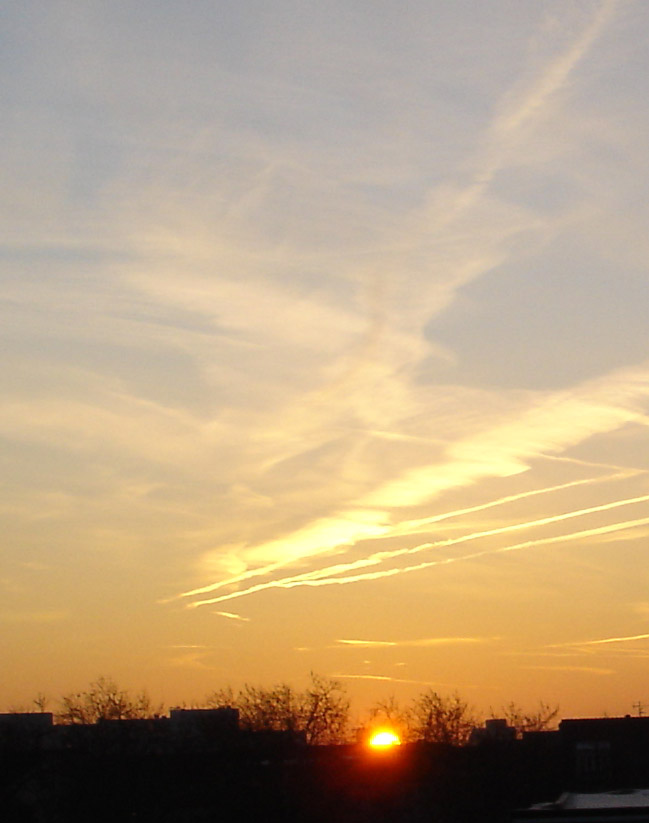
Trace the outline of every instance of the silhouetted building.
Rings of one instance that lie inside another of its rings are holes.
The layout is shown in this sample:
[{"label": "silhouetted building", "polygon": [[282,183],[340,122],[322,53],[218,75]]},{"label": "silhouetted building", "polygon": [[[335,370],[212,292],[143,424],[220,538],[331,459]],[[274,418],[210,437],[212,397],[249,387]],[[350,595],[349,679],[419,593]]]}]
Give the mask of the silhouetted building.
[{"label": "silhouetted building", "polygon": [[636,717],[627,716],[615,718],[568,719],[560,722],[560,734],[570,780],[570,788],[585,790],[615,789],[620,787],[649,785],[649,717]]},{"label": "silhouetted building", "polygon": [[97,723],[91,739],[93,749],[106,754],[159,754],[169,751],[172,747],[172,742],[170,738],[170,720],[165,717],[126,719],[112,720],[100,719]]},{"label": "silhouetted building", "polygon": [[43,713],[0,713],[0,749],[28,750],[41,747],[45,737],[51,734],[53,729],[53,713],[45,712]]},{"label": "silhouetted building", "polygon": [[170,720],[172,731],[183,731],[190,730],[195,733],[203,734],[227,732],[237,732],[239,722],[239,710],[230,706],[211,709],[186,709],[178,708],[170,710]]},{"label": "silhouetted building", "polygon": [[11,713],[0,713],[0,730],[9,728],[34,731],[46,731],[53,726],[53,714],[49,712],[38,713],[34,712],[25,713],[19,712]]},{"label": "silhouetted building", "polygon": [[474,727],[471,732],[469,739],[470,745],[476,745],[493,742],[508,742],[516,740],[516,729],[508,724],[507,719],[497,718],[491,718],[486,720],[483,727]]},{"label": "silhouetted building", "polygon": [[240,735],[239,724],[239,710],[231,707],[220,707],[215,709],[171,709],[169,720],[169,735],[175,747],[188,748],[196,750],[206,750],[234,744]]}]

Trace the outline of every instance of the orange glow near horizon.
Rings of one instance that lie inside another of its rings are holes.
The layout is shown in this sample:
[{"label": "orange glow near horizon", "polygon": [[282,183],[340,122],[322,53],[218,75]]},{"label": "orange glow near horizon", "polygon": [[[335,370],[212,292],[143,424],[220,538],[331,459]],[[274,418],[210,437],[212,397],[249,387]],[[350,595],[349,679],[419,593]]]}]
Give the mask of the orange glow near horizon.
[{"label": "orange glow near horizon", "polygon": [[369,740],[369,744],[372,748],[383,749],[392,748],[392,747],[401,745],[401,741],[397,735],[393,732],[388,730],[383,730],[373,734]]}]

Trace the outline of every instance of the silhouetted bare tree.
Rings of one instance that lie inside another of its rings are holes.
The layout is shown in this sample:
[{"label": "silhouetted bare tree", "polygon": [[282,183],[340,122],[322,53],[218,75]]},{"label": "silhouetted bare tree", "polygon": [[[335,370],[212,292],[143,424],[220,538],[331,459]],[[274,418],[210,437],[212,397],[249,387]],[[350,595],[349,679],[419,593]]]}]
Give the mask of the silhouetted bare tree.
[{"label": "silhouetted bare tree", "polygon": [[[539,731],[549,731],[556,727],[556,721],[559,714],[559,705],[552,706],[540,700],[537,709],[530,711],[526,711],[516,704],[513,701],[503,708],[499,716],[507,719],[509,725],[516,728],[517,736],[521,737],[524,732]],[[496,716],[492,709],[492,717]]]},{"label": "silhouetted bare tree", "polygon": [[374,727],[383,726],[388,726],[397,733],[402,740],[406,740],[412,737],[410,729],[410,719],[408,709],[401,706],[395,696],[392,695],[387,698],[376,702],[369,710],[369,720],[368,725],[371,731]]},{"label": "silhouetted bare tree", "polygon": [[58,722],[69,724],[90,724],[102,719],[113,720],[150,717],[160,712],[162,707],[154,707],[150,698],[144,690],[133,697],[125,690],[119,688],[111,678],[100,677],[92,683],[86,691],[66,695],[61,698],[61,707],[57,714]]},{"label": "silhouetted bare tree", "polygon": [[240,723],[243,728],[254,731],[289,731],[304,732],[308,744],[339,743],[346,739],[349,716],[349,702],[343,687],[338,681],[311,673],[311,685],[303,692],[297,691],[287,684],[281,683],[269,688],[246,685],[235,695],[231,688],[220,689],[209,695],[205,702],[208,707],[232,706],[239,710]]},{"label": "silhouetted bare tree", "polygon": [[306,735],[307,743],[312,744],[340,743],[347,739],[349,723],[349,712],[350,704],[343,686],[338,680],[323,677],[311,672],[311,684],[301,696],[301,706],[302,724]]},{"label": "silhouetted bare tree", "polygon": [[44,693],[39,691],[36,696],[33,700],[33,704],[37,707],[39,713],[43,713],[45,712],[50,701],[48,697]]},{"label": "silhouetted bare tree", "polygon": [[457,693],[450,696],[441,696],[430,688],[414,700],[408,710],[409,736],[429,742],[446,743],[454,745],[464,745],[468,740],[471,730],[478,723],[467,703],[462,700]]},{"label": "silhouetted bare tree", "polygon": [[299,697],[289,684],[281,683],[270,688],[246,686],[239,692],[236,704],[240,713],[240,722],[242,727],[256,731],[297,731],[300,727],[300,704]]}]

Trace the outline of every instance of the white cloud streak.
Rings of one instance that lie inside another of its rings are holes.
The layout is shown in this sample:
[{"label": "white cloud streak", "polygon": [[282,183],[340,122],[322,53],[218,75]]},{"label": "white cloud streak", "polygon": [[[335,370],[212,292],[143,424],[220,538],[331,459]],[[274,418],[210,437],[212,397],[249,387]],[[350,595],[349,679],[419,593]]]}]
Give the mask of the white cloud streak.
[{"label": "white cloud streak", "polygon": [[[447,512],[430,517],[409,521],[404,521],[393,526],[375,527],[362,536],[350,537],[350,545],[354,545],[357,541],[374,537],[401,537],[420,532],[426,527],[436,523],[489,509],[528,498],[582,486],[628,478],[642,472],[625,471],[603,477],[587,478],[509,495],[477,505]],[[221,581],[184,592],[178,597],[188,597],[207,593],[239,584],[252,578],[267,575],[294,562],[294,557],[289,557],[281,561],[244,572]],[[315,538],[317,547],[327,544],[326,537],[327,529],[319,530],[321,523],[317,522],[308,528],[307,534],[311,539]],[[397,550],[392,556],[388,551],[379,555],[385,559],[411,550]],[[357,567],[349,564],[339,564],[330,568],[344,569]],[[299,532],[291,537],[300,544],[304,532]],[[276,545],[283,545],[283,541],[276,541]],[[377,521],[382,515],[376,515]],[[524,524],[517,528],[525,528]]]},{"label": "white cloud streak", "polygon": [[414,679],[401,678],[385,675],[357,674],[336,673],[332,677],[340,679],[361,680],[384,682],[389,682],[409,684],[429,686],[438,686],[449,685],[433,681],[418,680]]},{"label": "white cloud streak", "polygon": [[576,641],[568,643],[557,644],[547,647],[550,648],[596,646],[623,643],[642,641],[649,639],[649,634],[640,634],[638,635],[622,636],[583,641]]},{"label": "white cloud streak", "polygon": [[615,674],[615,670],[607,668],[576,666],[545,666],[539,665],[537,666],[525,666],[521,668],[528,670],[549,671],[575,673],[582,673],[606,676]]},{"label": "white cloud streak", "polygon": [[[553,393],[516,418],[509,418],[478,435],[455,442],[446,449],[449,460],[409,471],[401,477],[383,484],[375,491],[356,501],[357,506],[334,516],[313,521],[302,529],[279,539],[244,549],[239,555],[248,568],[239,575],[185,592],[181,596],[189,597],[243,582],[333,551],[375,538],[412,533],[418,531],[417,521],[406,521],[391,527],[389,510],[422,503],[449,489],[473,484],[483,479],[510,476],[527,470],[532,459],[559,452],[596,434],[613,431],[635,421],[640,414],[640,404],[649,394],[649,377],[644,369],[622,371],[587,383],[572,390]],[[627,504],[621,501],[533,521],[532,525],[538,526]],[[372,565],[389,558],[422,550],[414,549],[374,555],[355,562],[350,568]],[[516,499],[516,495],[482,505],[486,508]],[[601,482],[598,477],[584,481],[570,481],[575,485]],[[512,524],[505,531],[528,528],[528,524]],[[430,518],[429,523],[456,515],[452,513]],[[494,530],[477,536],[487,536],[501,533]],[[471,535],[457,540],[461,542],[476,538]]]},{"label": "white cloud streak", "polygon": [[[487,549],[460,556],[451,556],[408,566],[341,577],[331,577],[324,574],[331,574],[331,570],[321,570],[272,581],[213,598],[191,602],[187,607],[197,607],[219,602],[223,602],[274,588],[288,589],[303,586],[314,587],[332,585],[344,585],[372,580],[376,580],[435,567],[541,546],[577,540],[584,540],[648,524],[649,517],[619,522],[603,526],[555,536],[531,540],[503,547]],[[511,526],[441,542],[423,544],[412,549],[398,550],[401,555],[407,555],[442,547],[448,547],[486,536],[491,536],[523,527],[521,523]],[[347,565],[348,569],[379,564],[382,560],[381,553]],[[640,498],[635,498],[595,508],[600,511],[649,499],[649,494]],[[544,518],[545,522],[555,522],[591,512],[584,510],[580,512],[573,512],[550,519]],[[395,556],[395,552],[386,552],[391,558]]]},{"label": "white cloud streak", "polygon": [[431,638],[424,638],[394,641],[382,640],[344,639],[337,639],[335,642],[344,646],[367,648],[378,647],[419,647],[423,648],[444,645],[480,644],[493,642],[499,638],[470,637],[435,637]]},{"label": "white cloud streak", "polygon": [[229,612],[221,611],[216,611],[215,614],[224,618],[235,621],[250,622],[250,618],[242,616],[238,614]]}]

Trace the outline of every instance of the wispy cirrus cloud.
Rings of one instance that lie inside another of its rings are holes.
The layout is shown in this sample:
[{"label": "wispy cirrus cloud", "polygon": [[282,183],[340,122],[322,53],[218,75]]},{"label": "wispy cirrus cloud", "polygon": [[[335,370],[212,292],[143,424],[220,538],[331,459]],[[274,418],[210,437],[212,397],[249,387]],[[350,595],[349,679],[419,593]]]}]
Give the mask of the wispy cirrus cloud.
[{"label": "wispy cirrus cloud", "polygon": [[555,644],[547,648],[577,647],[583,647],[598,646],[622,643],[631,643],[639,641],[649,640],[649,634],[634,635],[614,637],[609,637],[591,640],[575,641],[567,643]]},{"label": "wispy cirrus cloud", "polygon": [[[383,565],[389,561],[433,550],[437,550],[517,531],[542,527],[602,512],[609,512],[625,506],[632,506],[649,501],[649,494],[613,501],[529,521],[517,522],[493,529],[470,533],[454,538],[426,543],[414,547],[379,551],[358,559],[258,584],[213,598],[196,600],[190,605],[196,606],[233,599],[273,588],[293,588],[297,586],[339,585],[377,579],[469,559],[571,540],[598,537],[645,525],[649,518],[618,522],[608,525],[557,536],[541,538],[494,549],[489,549],[462,556],[455,556],[429,561],[412,566],[406,566],[359,574],[348,574],[358,569]],[[241,576],[184,593],[183,598],[207,593],[242,582],[247,577]],[[266,575],[280,566],[255,571],[248,576]],[[615,478],[631,475],[614,475]],[[401,533],[413,533],[405,529]],[[505,497],[501,503],[510,501]]]},{"label": "wispy cirrus cloud", "polygon": [[603,676],[607,676],[615,674],[615,669],[606,668],[579,666],[550,666],[536,665],[534,666],[524,666],[523,669],[530,670],[574,673],[583,673]]},{"label": "wispy cirrus cloud", "polygon": [[480,644],[493,642],[499,638],[472,637],[433,637],[429,638],[422,638],[391,641],[391,640],[338,639],[334,642],[341,645],[346,646],[365,648],[380,647],[431,647],[445,645]]},{"label": "wispy cirrus cloud", "polygon": [[[452,442],[445,450],[441,460],[405,472],[399,477],[380,484],[374,491],[354,501],[350,508],[325,518],[319,518],[298,530],[275,540],[239,549],[237,555],[245,569],[240,574],[184,592],[183,597],[191,596],[238,584],[248,579],[269,574],[287,566],[296,565],[330,552],[346,550],[362,541],[413,533],[428,521],[406,521],[399,516],[398,509],[431,500],[445,491],[473,485],[486,479],[516,475],[526,471],[535,458],[557,455],[593,436],[618,430],[642,417],[642,405],[649,394],[649,373],[643,368],[618,371],[568,390],[550,393],[539,401],[535,398],[526,411],[515,416],[506,415],[497,423],[475,435]],[[474,512],[535,494],[539,495],[556,490],[559,486],[510,496],[473,507]],[[580,515],[567,513],[531,522],[536,526]],[[603,482],[599,476],[570,482],[564,486]],[[626,504],[614,501],[581,513],[585,514]],[[428,520],[430,526],[457,513],[437,515]],[[375,564],[376,556],[357,561],[358,566]],[[527,528],[527,524],[513,524],[504,530]],[[635,470],[630,473],[621,472],[618,477],[631,476]],[[411,551],[395,550],[394,556]],[[388,554],[381,556],[381,562],[388,558]]]},{"label": "wispy cirrus cloud", "polygon": [[[431,568],[475,560],[486,557],[549,545],[586,540],[649,524],[649,517],[644,517],[559,535],[531,540],[496,548],[489,548],[462,555],[455,555],[389,569],[337,577],[330,576],[330,570],[325,574],[320,570],[271,581],[217,597],[203,600],[197,600],[187,605],[192,608],[239,598],[269,589],[289,589],[303,586],[310,587],[344,585],[381,579],[409,573],[418,572]],[[406,554],[437,548],[435,544],[425,544],[412,550],[400,550]],[[380,564],[381,558],[359,560],[354,567]],[[452,545],[456,542],[467,542],[462,538],[455,540],[442,541],[437,547]]]},{"label": "wispy cirrus cloud", "polygon": [[351,673],[336,673],[331,676],[340,679],[367,681],[387,682],[439,687],[447,687],[450,685],[437,681],[433,681],[393,677],[389,675],[357,674]]},{"label": "wispy cirrus cloud", "polygon": [[235,613],[223,611],[216,611],[215,614],[219,616],[230,620],[244,622],[250,622],[251,619],[249,617],[245,617]]},{"label": "wispy cirrus cloud", "polygon": [[176,649],[192,650],[203,649],[209,649],[210,647],[204,644],[170,644],[172,645],[165,646],[165,648]]}]

